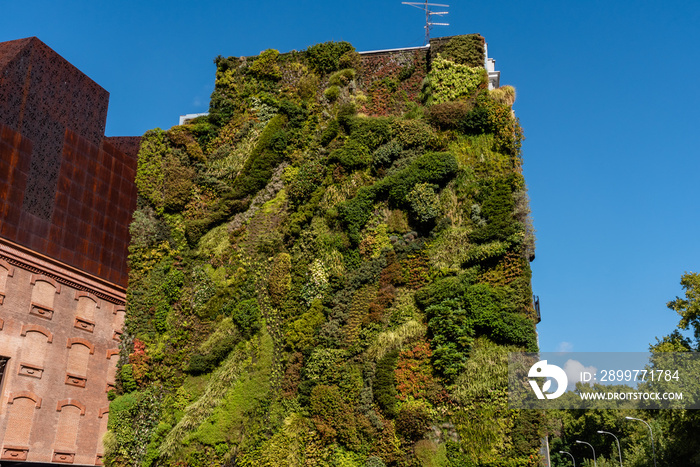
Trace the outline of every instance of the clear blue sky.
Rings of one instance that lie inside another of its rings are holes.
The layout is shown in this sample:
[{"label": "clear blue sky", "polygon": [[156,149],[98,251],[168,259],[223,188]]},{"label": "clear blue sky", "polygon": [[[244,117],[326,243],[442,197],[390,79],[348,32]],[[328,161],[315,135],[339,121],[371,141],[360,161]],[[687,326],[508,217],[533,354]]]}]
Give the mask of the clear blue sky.
[{"label": "clear blue sky", "polygon": [[[679,282],[682,272],[700,270],[698,196],[700,108],[700,1],[507,1],[495,2],[450,1],[449,27],[436,27],[433,36],[479,33],[485,36],[504,84],[514,85],[518,93],[515,109],[527,136],[524,146],[525,170],[538,240],[532,287],[541,299],[543,320],[539,327],[541,350],[610,351],[646,351],[650,342],[674,329],[678,319],[664,304],[682,293]],[[111,93],[107,135],[139,135],[153,127],[170,128],[181,114],[206,111],[214,79],[214,57],[252,55],[271,47],[283,52],[330,40],[349,40],[359,51],[423,45],[423,13],[396,0],[339,2],[319,1],[154,1],[0,0],[0,41],[37,36]]]}]

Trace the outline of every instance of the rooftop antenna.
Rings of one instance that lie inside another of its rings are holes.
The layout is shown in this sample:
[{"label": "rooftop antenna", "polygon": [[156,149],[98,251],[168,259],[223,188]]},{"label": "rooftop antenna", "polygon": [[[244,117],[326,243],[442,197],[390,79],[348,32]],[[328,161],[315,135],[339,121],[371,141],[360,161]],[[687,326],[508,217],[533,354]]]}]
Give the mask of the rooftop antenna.
[{"label": "rooftop antenna", "polygon": [[430,7],[449,7],[449,5],[444,4],[440,4],[430,3],[426,0],[423,2],[401,2],[403,4],[415,7],[425,11],[426,16],[425,35],[425,41],[424,45],[428,45],[430,38],[430,31],[433,26],[449,26],[449,23],[433,22],[432,20],[432,16],[435,15],[442,17],[442,15],[446,15],[450,12],[446,11],[435,12],[430,10]]}]

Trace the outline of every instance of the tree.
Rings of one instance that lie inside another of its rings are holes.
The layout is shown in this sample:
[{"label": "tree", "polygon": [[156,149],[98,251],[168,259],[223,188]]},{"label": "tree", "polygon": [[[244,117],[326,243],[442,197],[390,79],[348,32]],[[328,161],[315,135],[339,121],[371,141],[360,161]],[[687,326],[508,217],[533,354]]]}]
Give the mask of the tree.
[{"label": "tree", "polygon": [[[652,358],[652,365],[657,366],[659,358],[663,362],[665,352],[691,352],[700,350],[700,274],[686,272],[681,279],[681,284],[685,292],[685,298],[677,298],[667,303],[668,308],[677,312],[681,318],[676,330],[659,340],[649,349],[653,352],[660,352]],[[656,419],[665,427],[667,440],[660,453],[660,457],[668,465],[686,466],[691,465],[700,465],[700,440],[697,435],[700,430],[700,413],[696,410],[660,410]],[[697,374],[697,361],[693,358],[680,360],[686,365],[690,365],[692,369],[686,369],[686,373]],[[687,330],[692,327],[694,335],[694,341],[682,335],[681,330]],[[697,383],[685,388],[696,395],[698,388]],[[667,388],[658,388],[662,390]],[[683,401],[689,403],[692,401]]]},{"label": "tree", "polygon": [[676,297],[676,299],[667,303],[667,306],[678,313],[681,317],[678,328],[684,330],[688,330],[692,325],[695,339],[695,351],[700,350],[700,273],[686,273],[681,277],[681,284],[685,291],[685,298]]}]

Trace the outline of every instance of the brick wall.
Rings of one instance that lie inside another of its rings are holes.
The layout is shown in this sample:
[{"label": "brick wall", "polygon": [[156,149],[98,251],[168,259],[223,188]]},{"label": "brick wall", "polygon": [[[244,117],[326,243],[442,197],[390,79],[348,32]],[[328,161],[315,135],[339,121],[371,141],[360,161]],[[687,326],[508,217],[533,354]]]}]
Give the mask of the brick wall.
[{"label": "brick wall", "polygon": [[[50,278],[0,260],[0,283],[4,297],[0,310],[3,322],[0,332],[0,356],[9,358],[0,395],[0,460],[26,460],[32,462],[48,462],[94,464],[103,453],[101,438],[106,430],[107,390],[113,385],[119,342],[113,336],[122,329],[124,304],[98,298],[95,294],[60,283]],[[36,305],[52,312],[42,315],[36,312]]]}]

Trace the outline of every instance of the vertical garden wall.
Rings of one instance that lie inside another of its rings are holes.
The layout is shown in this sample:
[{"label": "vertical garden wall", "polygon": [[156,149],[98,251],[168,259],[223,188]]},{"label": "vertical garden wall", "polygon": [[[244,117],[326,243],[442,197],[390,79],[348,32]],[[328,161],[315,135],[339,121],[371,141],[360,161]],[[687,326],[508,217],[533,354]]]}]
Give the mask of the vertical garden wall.
[{"label": "vertical garden wall", "polygon": [[489,91],[480,35],[440,39],[433,48],[360,56],[348,42],[327,42],[284,55],[270,49],[255,57],[219,57],[209,115],[166,131],[155,129],[144,134],[137,177],[140,198],[131,228],[130,271],[126,329],[105,444],[107,465],[238,466],[537,466],[541,418],[536,413],[506,409],[507,351],[537,349],[528,265],[535,252],[520,150],[522,131],[511,109],[515,96],[511,86]]}]

